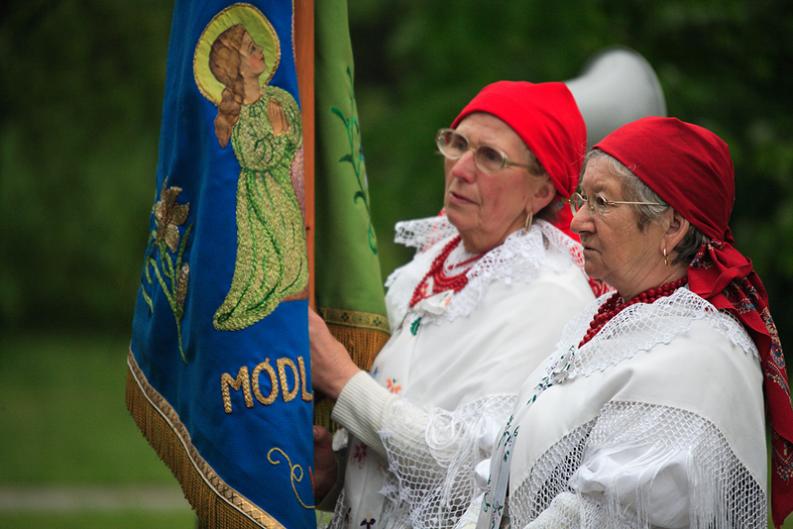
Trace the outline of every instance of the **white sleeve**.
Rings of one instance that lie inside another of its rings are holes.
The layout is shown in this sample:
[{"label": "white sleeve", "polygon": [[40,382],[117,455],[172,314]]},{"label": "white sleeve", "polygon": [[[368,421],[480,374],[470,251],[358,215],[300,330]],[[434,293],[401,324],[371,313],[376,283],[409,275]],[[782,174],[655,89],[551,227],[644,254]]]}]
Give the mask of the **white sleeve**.
[{"label": "white sleeve", "polygon": [[347,382],[342,390],[333,409],[331,416],[333,420],[345,427],[352,434],[381,455],[385,455],[385,450],[378,434],[382,427],[384,416],[389,403],[398,398],[376,382],[369,374],[364,371],[360,371]]},{"label": "white sleeve", "polygon": [[571,487],[581,494],[596,498],[604,498],[633,512],[654,526],[673,528],[688,527],[691,502],[690,483],[698,472],[691,467],[693,463],[692,446],[664,447],[659,444],[634,445],[626,444],[598,449],[583,463],[571,480]]},{"label": "white sleeve", "polygon": [[465,404],[452,411],[435,408],[425,409],[390,393],[366,374],[359,373],[345,386],[333,411],[333,418],[348,429],[353,435],[372,448],[386,455],[390,472],[397,478],[398,488],[395,497],[402,508],[409,510],[412,527],[417,528],[437,526],[437,519],[443,519],[450,527],[462,515],[465,509],[480,490],[475,477],[475,467],[491,455],[498,434],[515,402],[516,395],[492,395]]}]

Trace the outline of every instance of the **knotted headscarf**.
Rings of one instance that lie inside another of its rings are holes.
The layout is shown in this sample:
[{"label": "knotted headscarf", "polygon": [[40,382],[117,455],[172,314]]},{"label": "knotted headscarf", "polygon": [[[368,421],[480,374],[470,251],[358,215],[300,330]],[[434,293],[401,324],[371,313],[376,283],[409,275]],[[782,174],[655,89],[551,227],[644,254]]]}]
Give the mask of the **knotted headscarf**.
[{"label": "knotted headscarf", "polygon": [[[488,113],[502,120],[514,130],[547,172],[556,190],[558,200],[569,198],[576,188],[586,150],[586,125],[572,94],[564,83],[554,82],[536,84],[523,81],[498,81],[483,88],[462,110],[450,125],[454,129],[465,117],[476,112]],[[562,208],[553,224],[577,241],[578,239],[570,230],[571,213],[569,208]]]},{"label": "knotted headscarf", "polygon": [[647,117],[628,124],[611,133],[595,147],[621,162],[668,204],[711,240],[703,244],[688,267],[689,288],[719,309],[729,311],[743,324],[759,350],[763,374],[767,414],[772,430],[772,515],[778,528],[793,509],[793,411],[783,353],[777,330],[769,311],[767,293],[751,262],[734,247],[734,240],[728,224],[734,201],[734,169],[727,144],[707,129],[672,118]]}]

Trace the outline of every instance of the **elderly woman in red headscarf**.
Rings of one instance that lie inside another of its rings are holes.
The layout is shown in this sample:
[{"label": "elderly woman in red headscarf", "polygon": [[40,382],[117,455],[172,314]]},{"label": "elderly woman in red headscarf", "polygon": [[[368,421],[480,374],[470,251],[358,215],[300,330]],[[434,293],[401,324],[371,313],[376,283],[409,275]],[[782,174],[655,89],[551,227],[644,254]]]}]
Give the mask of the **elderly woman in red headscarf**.
[{"label": "elderly woman in red headscarf", "polygon": [[397,241],[417,249],[415,258],[388,278],[387,308],[393,336],[375,360],[371,373],[361,372],[315,314],[310,319],[313,386],[337,401],[331,416],[349,431],[344,494],[336,509],[336,524],[348,527],[451,527],[477,492],[472,468],[489,453],[526,375],[551,351],[566,320],[595,299],[582,269],[581,246],[569,233],[570,211],[561,205],[576,187],[586,144],[585,124],[571,93],[563,83],[501,82],[486,86],[436,138],[437,148],[444,157],[445,191],[443,216],[397,224]]},{"label": "elderly woman in red headscarf", "polygon": [[781,346],[768,306],[766,292],[750,261],[735,248],[728,222],[734,199],[733,167],[727,145],[709,130],[671,118],[644,118],[618,129],[600,142],[587,158],[580,191],[570,201],[576,211],[571,227],[582,237],[587,273],[612,285],[617,292],[605,295],[566,326],[555,352],[529,378],[494,453],[489,488],[480,509],[470,509],[459,526],[499,527],[507,505],[512,528],[732,528],[765,527],[767,522],[767,468],[765,408],[772,438],[773,516],[778,525],[791,510],[793,477],[793,413]]}]

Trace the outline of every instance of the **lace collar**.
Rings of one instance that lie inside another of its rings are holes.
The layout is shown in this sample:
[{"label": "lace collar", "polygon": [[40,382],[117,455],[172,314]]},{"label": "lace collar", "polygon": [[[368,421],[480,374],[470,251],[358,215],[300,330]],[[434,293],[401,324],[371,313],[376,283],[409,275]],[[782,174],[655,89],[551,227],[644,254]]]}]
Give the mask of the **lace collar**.
[{"label": "lace collar", "polygon": [[[533,281],[544,271],[562,272],[574,263],[583,269],[583,257],[581,245],[547,222],[537,218],[529,231],[519,230],[510,235],[503,243],[482,256],[467,273],[468,283],[465,288],[456,294],[444,293],[423,300],[409,311],[422,315],[422,324],[429,323],[449,322],[468,316],[474,311],[490,284],[494,282],[527,284]],[[431,218],[399,222],[396,226],[395,242],[404,246],[416,248],[418,256],[425,253],[433,259],[446,242],[459,233],[450,223],[445,215]],[[393,299],[389,309],[399,314],[390,314],[390,320],[397,325],[403,321],[408,311],[408,305],[413,289],[426,271],[420,270],[421,275],[406,288],[400,288],[398,292],[389,289],[388,295]],[[386,286],[390,289],[404,271],[415,264],[411,262],[393,272],[386,281]],[[548,259],[549,253],[557,253],[569,259]]]},{"label": "lace collar", "polygon": [[[568,377],[585,376],[607,369],[661,344],[669,344],[674,338],[687,332],[695,321],[703,321],[719,331],[741,350],[758,358],[757,349],[742,325],[727,313],[719,311],[711,303],[682,286],[668,297],[661,298],[650,304],[637,304],[627,307],[608,322],[592,339],[579,349],[577,345],[585,333],[593,316],[600,305],[606,301],[610,294],[602,296],[567,324],[553,356],[569,367]],[[574,351],[572,362],[565,356],[570,351]],[[551,359],[550,366],[560,363]]]}]

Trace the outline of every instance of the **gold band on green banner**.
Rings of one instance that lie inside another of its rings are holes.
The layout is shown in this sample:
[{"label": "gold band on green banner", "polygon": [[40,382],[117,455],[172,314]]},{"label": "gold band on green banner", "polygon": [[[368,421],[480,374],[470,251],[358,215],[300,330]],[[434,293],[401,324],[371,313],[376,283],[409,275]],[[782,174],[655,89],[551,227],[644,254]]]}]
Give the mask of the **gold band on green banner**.
[{"label": "gold band on green banner", "polygon": [[[316,52],[315,56],[316,134],[317,151],[315,181],[316,213],[316,258],[315,279],[316,305],[334,336],[347,348],[356,364],[363,369],[369,369],[376,355],[388,339],[389,332],[376,238],[371,219],[371,209],[366,170],[361,145],[361,131],[354,94],[354,71],[352,49],[349,36],[346,0],[323,0],[315,5]],[[315,403],[315,423],[330,426],[330,402]]]},{"label": "gold band on green banner", "polygon": [[387,318],[381,314],[342,309],[324,307],[320,309],[320,313],[324,320],[329,324],[363,328],[382,331],[384,333],[389,334],[389,328]]}]

